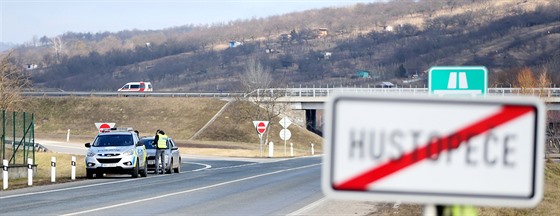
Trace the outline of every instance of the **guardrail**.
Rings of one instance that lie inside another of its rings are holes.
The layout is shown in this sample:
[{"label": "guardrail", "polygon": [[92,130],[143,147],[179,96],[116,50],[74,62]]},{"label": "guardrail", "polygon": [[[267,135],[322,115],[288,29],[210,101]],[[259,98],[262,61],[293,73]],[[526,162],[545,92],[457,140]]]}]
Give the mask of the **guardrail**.
[{"label": "guardrail", "polygon": [[241,97],[245,94],[241,93],[226,93],[222,92],[214,93],[192,93],[170,92],[22,92],[22,95],[26,96],[41,97],[216,97],[223,98],[236,97]]},{"label": "guardrail", "polygon": [[[324,97],[340,93],[376,94],[377,95],[424,95],[428,94],[428,88],[272,88],[268,89],[258,89],[246,94],[237,92],[209,92],[195,93],[173,92],[53,92],[21,92],[25,96],[54,97],[74,96],[79,97],[218,97],[222,98],[235,97],[269,97],[273,96],[300,97]],[[488,88],[487,95],[494,96],[519,95],[532,95],[548,97],[560,97],[560,88]]]},{"label": "guardrail", "polygon": [[[345,93],[349,93],[377,95],[425,95],[429,93],[428,88],[278,88],[274,89],[258,89],[248,94],[249,96],[256,97],[272,97],[276,96],[297,97],[326,97],[334,94]],[[487,95],[492,96],[521,95],[532,95],[550,97],[560,97],[560,88],[488,88],[488,92]]]}]

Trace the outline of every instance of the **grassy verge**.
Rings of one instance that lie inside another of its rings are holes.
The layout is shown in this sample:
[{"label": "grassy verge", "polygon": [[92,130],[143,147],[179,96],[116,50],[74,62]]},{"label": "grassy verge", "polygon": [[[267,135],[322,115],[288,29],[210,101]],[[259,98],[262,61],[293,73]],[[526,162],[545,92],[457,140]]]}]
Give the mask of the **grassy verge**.
[{"label": "grassy verge", "polygon": [[[176,141],[182,154],[206,155],[217,156],[240,157],[261,157],[260,147],[258,141],[253,143],[239,142],[209,141]],[[288,141],[284,147],[284,142],[279,142],[277,143],[273,143],[274,148],[273,153],[274,157],[290,157],[290,145]],[[311,146],[298,144],[293,144],[293,149],[294,157],[307,156],[311,155]],[[262,145],[262,153],[264,157],[268,157],[269,153],[269,145]],[[321,145],[314,145],[314,154],[322,154],[322,149]]]},{"label": "grassy verge", "polygon": [[[482,207],[478,208],[478,216],[500,216],[504,215],[521,216],[530,216],[553,215],[560,215],[560,206],[557,201],[560,200],[560,164],[554,163],[546,163],[545,168],[545,175],[544,196],[542,201],[534,208],[508,208]],[[423,205],[403,204],[397,209],[393,209],[392,205],[382,205],[379,210],[370,214],[371,216],[375,215],[379,215],[379,211],[384,213],[382,215],[406,216],[413,215],[422,215],[424,206]],[[391,212],[391,214],[387,213]]]},{"label": "grassy verge", "polygon": [[[33,185],[36,186],[38,185],[53,184],[51,181],[51,158],[56,157],[56,183],[60,183],[72,181],[71,178],[71,161],[72,155],[48,152],[37,152],[35,156],[37,167],[37,172],[33,179]],[[84,156],[76,156],[76,180],[85,179],[85,173]],[[7,190],[9,190],[27,187],[27,178],[22,178],[18,179],[9,179],[9,186]]]}]

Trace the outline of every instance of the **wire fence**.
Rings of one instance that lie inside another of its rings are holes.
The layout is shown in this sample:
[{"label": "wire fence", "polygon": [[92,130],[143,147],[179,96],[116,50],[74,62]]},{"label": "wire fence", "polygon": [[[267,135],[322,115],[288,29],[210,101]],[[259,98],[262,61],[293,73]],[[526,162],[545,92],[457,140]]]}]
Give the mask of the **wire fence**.
[{"label": "wire fence", "polygon": [[27,158],[32,158],[35,162],[35,152],[34,129],[34,113],[29,114],[25,112],[8,112],[2,109],[1,124],[1,133],[0,160],[8,160],[10,164],[27,164]]}]

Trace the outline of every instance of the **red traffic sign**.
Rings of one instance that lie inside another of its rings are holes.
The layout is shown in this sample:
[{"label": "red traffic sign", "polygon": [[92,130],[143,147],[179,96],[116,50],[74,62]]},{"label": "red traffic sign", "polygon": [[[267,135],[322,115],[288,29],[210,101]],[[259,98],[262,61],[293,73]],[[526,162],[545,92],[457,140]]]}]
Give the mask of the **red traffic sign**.
[{"label": "red traffic sign", "polygon": [[265,133],[268,125],[268,121],[253,121],[253,123],[255,127],[258,134],[261,135]]},{"label": "red traffic sign", "polygon": [[115,125],[115,123],[95,123],[96,127],[99,131],[100,132],[101,132],[105,129],[109,129],[114,127]]},{"label": "red traffic sign", "polygon": [[544,104],[537,98],[451,98],[429,97],[391,97],[339,96],[331,99],[326,107],[327,115],[325,131],[326,139],[322,186],[326,195],[337,198],[362,199],[376,201],[398,201],[429,204],[462,204],[496,206],[535,207],[543,197],[544,143],[545,111]]}]

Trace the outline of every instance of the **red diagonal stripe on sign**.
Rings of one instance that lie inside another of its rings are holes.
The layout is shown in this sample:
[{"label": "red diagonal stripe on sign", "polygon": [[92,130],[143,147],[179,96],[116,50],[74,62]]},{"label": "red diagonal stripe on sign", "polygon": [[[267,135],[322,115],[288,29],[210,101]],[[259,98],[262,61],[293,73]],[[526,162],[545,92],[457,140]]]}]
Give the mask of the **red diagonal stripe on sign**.
[{"label": "red diagonal stripe on sign", "polygon": [[334,188],[338,190],[352,190],[365,191],[368,185],[383,178],[423,160],[429,157],[433,157],[444,151],[455,149],[459,147],[463,143],[473,137],[482,134],[489,130],[523,115],[535,110],[532,106],[503,106],[501,110],[497,113],[463,128],[456,132],[447,136],[443,137],[438,140],[433,140],[425,145],[410,152],[404,154],[400,159],[384,163],[355,177],[338,184],[334,184]]}]

